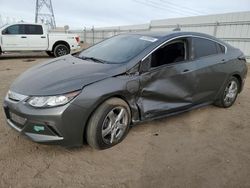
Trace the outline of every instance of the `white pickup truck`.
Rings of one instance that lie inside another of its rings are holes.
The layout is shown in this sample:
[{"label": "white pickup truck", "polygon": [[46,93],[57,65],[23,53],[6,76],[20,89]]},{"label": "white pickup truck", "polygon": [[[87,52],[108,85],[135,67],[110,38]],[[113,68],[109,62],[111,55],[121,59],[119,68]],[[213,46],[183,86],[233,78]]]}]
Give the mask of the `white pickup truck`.
[{"label": "white pickup truck", "polygon": [[59,33],[48,33],[48,30],[46,26],[39,24],[34,24],[24,23],[20,23],[8,25],[5,25],[0,28],[0,55],[4,52],[10,52],[33,51],[46,51],[49,56],[54,56],[56,57],[68,54],[75,50],[80,48],[79,42],[80,42],[79,36],[73,34]]}]

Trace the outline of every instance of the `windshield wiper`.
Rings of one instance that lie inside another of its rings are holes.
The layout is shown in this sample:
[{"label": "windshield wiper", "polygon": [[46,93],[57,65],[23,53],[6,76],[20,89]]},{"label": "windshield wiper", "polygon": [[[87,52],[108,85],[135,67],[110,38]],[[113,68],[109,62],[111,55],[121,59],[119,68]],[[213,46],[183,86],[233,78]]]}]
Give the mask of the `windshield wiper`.
[{"label": "windshield wiper", "polygon": [[81,59],[86,60],[91,60],[95,62],[104,63],[102,64],[106,63],[106,61],[93,57],[89,57],[84,56],[80,57]]}]

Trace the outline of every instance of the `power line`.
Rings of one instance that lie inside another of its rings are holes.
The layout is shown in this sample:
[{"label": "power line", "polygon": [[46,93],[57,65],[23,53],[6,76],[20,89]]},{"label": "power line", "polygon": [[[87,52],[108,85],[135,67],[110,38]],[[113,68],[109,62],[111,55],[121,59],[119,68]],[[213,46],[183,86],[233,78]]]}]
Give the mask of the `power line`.
[{"label": "power line", "polygon": [[179,12],[176,10],[170,9],[166,7],[163,7],[149,1],[144,1],[134,0],[132,1],[136,2],[140,4],[144,4],[143,5],[153,8],[151,7],[158,9],[166,11],[166,10],[170,12],[180,14],[185,16],[189,16],[183,12]]},{"label": "power line", "polygon": [[[187,14],[185,15],[193,15],[191,16],[196,15],[200,15],[197,13],[191,12],[185,9],[186,10],[181,9],[178,7],[172,5],[167,4],[167,6],[164,2],[158,3],[160,2],[156,2],[153,0],[144,0],[147,1],[149,3],[162,7],[163,7],[169,10],[174,11],[177,13],[183,13],[183,12]],[[170,7],[172,6],[172,8]]]},{"label": "power line", "polygon": [[199,14],[203,14],[208,12],[203,12],[189,7],[181,5],[171,2],[167,0],[157,0],[165,4],[167,4],[177,8],[184,9],[187,11],[193,12]]}]

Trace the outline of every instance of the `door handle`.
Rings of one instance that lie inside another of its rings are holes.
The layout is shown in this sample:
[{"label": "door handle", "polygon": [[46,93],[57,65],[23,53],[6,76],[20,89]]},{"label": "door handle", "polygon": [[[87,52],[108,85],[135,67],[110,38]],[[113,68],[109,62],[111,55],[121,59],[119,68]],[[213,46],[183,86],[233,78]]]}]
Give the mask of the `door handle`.
[{"label": "door handle", "polygon": [[47,38],[45,36],[41,36],[41,38]]},{"label": "door handle", "polygon": [[186,69],[181,72],[186,73],[190,71],[189,69]]},{"label": "door handle", "polygon": [[221,63],[225,64],[223,63],[226,63],[226,59],[222,59],[221,62]]},{"label": "door handle", "polygon": [[28,38],[25,36],[21,36],[21,38]]}]

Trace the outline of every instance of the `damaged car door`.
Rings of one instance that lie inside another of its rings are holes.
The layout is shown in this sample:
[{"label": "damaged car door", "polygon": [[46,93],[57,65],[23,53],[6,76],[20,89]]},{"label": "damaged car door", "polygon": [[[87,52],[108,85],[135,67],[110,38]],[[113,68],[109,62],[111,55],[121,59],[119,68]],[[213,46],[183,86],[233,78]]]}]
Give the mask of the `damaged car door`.
[{"label": "damaged car door", "polygon": [[[190,38],[179,38],[171,41],[162,46],[157,49],[151,54],[141,62],[140,91],[138,102],[138,106],[140,107],[141,111],[142,119],[147,119],[152,117],[159,116],[163,115],[167,113],[171,113],[182,109],[189,108],[195,102],[194,99],[196,92],[196,80],[195,65],[193,61],[189,61],[191,40]],[[148,68],[143,68],[148,66],[146,65],[149,64]]]}]

